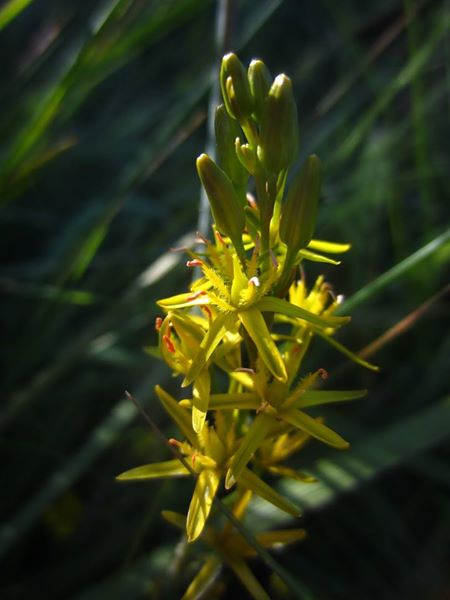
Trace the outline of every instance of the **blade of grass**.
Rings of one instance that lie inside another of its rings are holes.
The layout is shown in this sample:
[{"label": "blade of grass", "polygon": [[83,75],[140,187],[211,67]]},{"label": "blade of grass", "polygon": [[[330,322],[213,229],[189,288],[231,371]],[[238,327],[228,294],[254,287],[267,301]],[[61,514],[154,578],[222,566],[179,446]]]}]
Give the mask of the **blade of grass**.
[{"label": "blade of grass", "polygon": [[386,287],[399,279],[416,267],[419,264],[434,254],[448,243],[450,239],[450,228],[441,234],[399,263],[362,288],[343,303],[336,312],[338,314],[348,313],[374,296]]}]

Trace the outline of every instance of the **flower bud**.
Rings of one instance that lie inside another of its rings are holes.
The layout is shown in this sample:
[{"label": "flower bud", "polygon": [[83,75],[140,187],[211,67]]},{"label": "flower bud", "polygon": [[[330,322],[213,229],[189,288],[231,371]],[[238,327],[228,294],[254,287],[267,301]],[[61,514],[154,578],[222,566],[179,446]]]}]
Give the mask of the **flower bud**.
[{"label": "flower bud", "polygon": [[201,154],[197,159],[197,171],[204,187],[210,203],[215,223],[219,231],[230,238],[238,252],[243,252],[242,235],[245,225],[245,216],[244,209],[229,178],[223,170],[219,168],[215,162],[206,154]]},{"label": "flower bud", "polygon": [[236,55],[232,53],[223,56],[220,74],[220,84],[225,106],[230,116],[235,119],[242,120],[247,120],[251,115],[253,111],[253,102],[246,70]]},{"label": "flower bud", "polygon": [[252,60],[248,70],[248,77],[254,104],[254,113],[257,119],[262,123],[265,107],[265,102],[271,86],[272,80],[270,73],[264,63],[260,60]]},{"label": "flower bud", "polygon": [[230,179],[238,189],[246,187],[248,175],[243,165],[236,155],[235,142],[236,138],[240,138],[242,132],[237,122],[228,115],[224,105],[217,106],[215,117],[215,129],[217,152],[221,166]]},{"label": "flower bud", "polygon": [[255,175],[257,166],[257,158],[255,153],[248,144],[242,144],[238,136],[235,141],[235,153],[243,168],[252,175]]},{"label": "flower bud", "polygon": [[287,245],[289,254],[294,255],[301,249],[306,247],[313,237],[316,221],[317,208],[320,191],[322,166],[319,158],[315,155],[310,155],[299,172],[295,177],[289,189],[281,214],[279,233],[281,240]]},{"label": "flower bud", "polygon": [[282,74],[276,77],[267,96],[261,133],[261,143],[260,154],[264,165],[269,172],[277,174],[283,170],[288,169],[295,159],[298,151],[298,125],[296,104],[293,94],[291,81],[286,75]]}]

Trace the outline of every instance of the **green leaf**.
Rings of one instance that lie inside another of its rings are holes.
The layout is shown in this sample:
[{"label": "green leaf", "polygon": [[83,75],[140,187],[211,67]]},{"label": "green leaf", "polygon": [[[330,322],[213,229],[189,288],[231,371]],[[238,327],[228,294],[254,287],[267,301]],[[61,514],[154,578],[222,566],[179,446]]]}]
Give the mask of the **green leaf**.
[{"label": "green leaf", "polygon": [[17,16],[34,0],[8,0],[0,9],[0,31],[5,27]]},{"label": "green leaf", "polygon": [[203,469],[198,476],[195,488],[190,505],[187,517],[186,528],[188,542],[192,542],[199,537],[203,530],[211,509],[212,505],[220,480],[220,475],[218,471],[214,469]]},{"label": "green leaf", "polygon": [[289,500],[284,497],[266,483],[254,473],[245,467],[241,473],[238,480],[238,485],[249,489],[272,504],[291,515],[298,518],[301,514],[301,510]]},{"label": "green leaf", "polygon": [[143,465],[126,471],[117,476],[116,479],[120,481],[145,480],[168,477],[177,477],[190,475],[190,473],[182,463],[177,459],[162,462]]},{"label": "green leaf", "polygon": [[252,307],[263,312],[273,312],[282,314],[289,317],[302,319],[319,327],[331,327],[336,328],[350,321],[350,317],[339,317],[329,316],[325,317],[317,315],[303,308],[292,304],[285,300],[271,296],[268,296],[263,298]]},{"label": "green leaf", "polygon": [[239,317],[247,332],[255,344],[262,360],[270,371],[279,381],[287,381],[287,374],[285,366],[277,347],[271,336],[270,332],[262,315],[256,308],[252,307],[250,309],[239,311]]},{"label": "green leaf", "polygon": [[237,452],[233,455],[228,472],[226,477],[225,486],[228,490],[232,486],[239,477],[243,469],[244,469],[255,452],[259,447],[269,431],[274,418],[264,413],[259,413],[252,422],[248,431],[242,440]]},{"label": "green leaf", "polygon": [[286,410],[280,409],[278,414],[283,419],[292,425],[307,433],[325,443],[339,449],[345,449],[349,447],[349,443],[344,440],[341,436],[323,424],[319,422],[305,413],[295,409],[290,409]]}]

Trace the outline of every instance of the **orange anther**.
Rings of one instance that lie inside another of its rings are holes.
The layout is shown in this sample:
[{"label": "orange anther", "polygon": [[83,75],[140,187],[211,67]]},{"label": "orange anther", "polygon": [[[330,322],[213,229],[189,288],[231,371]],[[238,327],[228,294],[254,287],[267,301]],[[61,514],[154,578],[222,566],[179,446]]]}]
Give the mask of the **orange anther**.
[{"label": "orange anther", "polygon": [[168,351],[171,353],[175,353],[176,350],[174,345],[170,339],[168,335],[163,335],[163,338],[162,338],[166,346]]},{"label": "orange anther", "polygon": [[191,268],[192,267],[202,266],[202,261],[198,259],[191,259],[193,260],[189,260],[186,262],[186,266]]},{"label": "orange anther", "polygon": [[160,317],[156,317],[155,322],[155,330],[158,331],[159,331],[162,325],[163,319]]}]

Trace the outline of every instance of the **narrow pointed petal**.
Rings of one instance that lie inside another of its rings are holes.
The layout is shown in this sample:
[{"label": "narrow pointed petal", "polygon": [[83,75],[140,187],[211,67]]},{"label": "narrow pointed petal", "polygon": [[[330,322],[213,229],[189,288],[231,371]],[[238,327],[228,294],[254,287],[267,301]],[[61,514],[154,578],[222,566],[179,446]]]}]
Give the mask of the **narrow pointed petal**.
[{"label": "narrow pointed petal", "polygon": [[242,471],[238,481],[239,485],[247,488],[253,491],[253,492],[292,516],[296,517],[300,516],[301,513],[300,509],[270,486],[249,469],[245,468]]},{"label": "narrow pointed petal", "polygon": [[200,346],[199,350],[192,362],[192,364],[181,386],[185,387],[194,381],[204,367],[216,348],[222,340],[231,323],[235,321],[235,316],[225,313],[221,313],[211,322],[210,327]]},{"label": "narrow pointed petal", "polygon": [[312,239],[308,245],[309,249],[332,254],[338,254],[348,252],[351,248],[351,244],[347,244],[331,242],[323,240]]},{"label": "narrow pointed petal", "polygon": [[323,424],[305,413],[295,409],[281,410],[279,412],[279,416],[284,420],[301,430],[306,432],[317,439],[329,445],[339,449],[345,449],[349,447],[349,443],[346,441],[338,434]]},{"label": "narrow pointed petal", "polygon": [[281,466],[278,465],[274,466],[270,466],[267,470],[272,474],[280,476],[285,477],[304,483],[313,483],[317,482],[317,479],[311,475],[296,470],[289,467]]},{"label": "narrow pointed petal", "polygon": [[253,598],[257,600],[271,600],[267,593],[258,581],[246,563],[242,560],[237,559],[227,555],[225,557],[227,564],[234,572],[237,577],[248,591]]},{"label": "narrow pointed petal", "polygon": [[306,249],[303,249],[298,252],[297,257],[315,262],[330,264],[336,266],[340,265],[341,261],[334,260],[328,257]]},{"label": "narrow pointed petal", "polygon": [[204,368],[199,374],[194,383],[193,390],[193,396],[192,401],[193,405],[192,414],[192,425],[195,432],[199,433],[203,428],[205,421],[209,403],[210,387],[210,376],[208,368]]},{"label": "narrow pointed petal", "polygon": [[207,591],[216,578],[220,570],[221,564],[218,558],[214,557],[208,558],[200,570],[194,578],[187,589],[181,600],[195,600],[198,598],[204,597]]},{"label": "narrow pointed petal", "polygon": [[155,391],[158,397],[166,411],[177,424],[185,436],[194,447],[197,443],[197,438],[192,428],[192,420],[189,412],[180,406],[174,398],[159,386],[155,386]]},{"label": "narrow pointed petal", "polygon": [[316,331],[317,334],[328,343],[351,360],[359,365],[368,369],[376,372],[380,370],[380,368],[373,364],[366,361],[350,350],[343,345],[331,336],[325,334],[320,331]]},{"label": "narrow pointed petal", "polygon": [[173,525],[184,531],[186,526],[186,517],[179,513],[173,511],[163,510],[161,513],[162,517],[168,522]]},{"label": "narrow pointed petal", "polygon": [[290,303],[283,299],[270,296],[267,296],[254,305],[254,308],[263,311],[280,313],[289,317],[302,319],[319,327],[338,327],[350,321],[350,317],[320,316],[305,309]]},{"label": "narrow pointed petal", "polygon": [[184,465],[179,460],[176,459],[172,460],[144,465],[133,468],[122,473],[115,478],[119,481],[126,481],[145,480],[168,477],[173,477],[186,476],[190,474]]},{"label": "narrow pointed petal", "polygon": [[228,490],[239,477],[242,471],[246,466],[255,452],[259,447],[269,431],[274,419],[265,413],[260,413],[253,421],[247,433],[243,439],[239,448],[232,458],[225,482],[225,486]]},{"label": "narrow pointed petal", "polygon": [[211,509],[212,505],[220,480],[220,475],[215,469],[203,469],[198,476],[195,488],[190,505],[187,517],[186,528],[188,542],[192,542],[199,537],[203,530]]},{"label": "narrow pointed petal", "polygon": [[252,308],[239,312],[239,317],[243,325],[256,346],[261,358],[274,377],[283,382],[287,381],[287,375],[284,363],[276,345],[272,338],[268,328],[259,308],[257,310]]},{"label": "narrow pointed petal", "polygon": [[364,390],[340,390],[336,391],[330,390],[308,390],[304,392],[295,404],[295,408],[303,408],[325,404],[359,399],[367,395],[367,390],[363,389]]},{"label": "narrow pointed petal", "polygon": [[208,296],[204,294],[197,296],[191,292],[187,292],[182,294],[176,295],[157,301],[158,305],[166,310],[175,309],[208,304],[210,303]]}]

